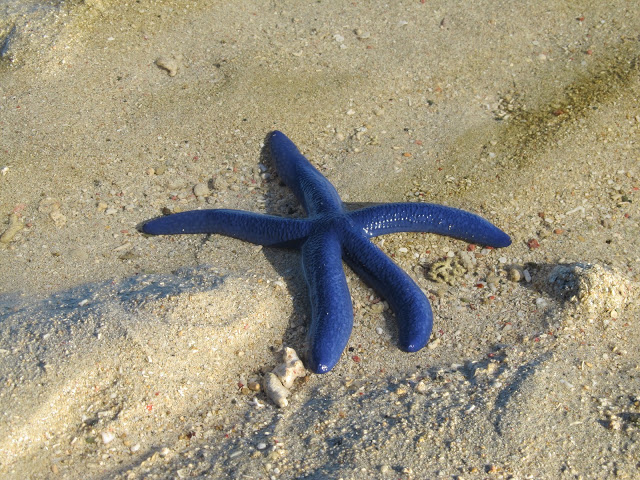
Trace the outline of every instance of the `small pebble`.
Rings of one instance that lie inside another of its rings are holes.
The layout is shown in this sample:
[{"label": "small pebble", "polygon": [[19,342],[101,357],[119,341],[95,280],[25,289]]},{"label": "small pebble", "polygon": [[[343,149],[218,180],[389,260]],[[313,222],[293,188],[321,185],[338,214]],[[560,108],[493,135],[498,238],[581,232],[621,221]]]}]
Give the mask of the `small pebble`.
[{"label": "small pebble", "polygon": [[382,313],[385,309],[385,304],[382,302],[378,302],[378,303],[371,305],[371,312],[375,314],[378,314]]},{"label": "small pebble", "polygon": [[612,430],[617,431],[621,430],[622,426],[622,422],[619,416],[616,415],[612,415],[607,425],[608,429]]},{"label": "small pebble", "polygon": [[519,269],[514,267],[509,270],[509,280],[513,281],[514,282],[518,282],[522,279],[522,275]]},{"label": "small pebble", "polygon": [[198,197],[203,197],[208,195],[209,193],[209,189],[206,183],[197,183],[193,188],[193,193]]},{"label": "small pebble", "polygon": [[527,244],[530,250],[536,249],[540,247],[540,244],[537,239],[533,238],[527,242]]},{"label": "small pebble", "polygon": [[262,442],[261,442],[257,444],[256,448],[259,450],[263,450],[267,447],[266,443]]},{"label": "small pebble", "polygon": [[247,385],[248,388],[253,391],[260,391],[261,389],[260,383],[256,381],[249,381]]},{"label": "small pebble", "polygon": [[428,391],[428,387],[425,381],[424,380],[420,380],[416,385],[415,387],[415,391],[418,393],[423,394],[427,392]]}]

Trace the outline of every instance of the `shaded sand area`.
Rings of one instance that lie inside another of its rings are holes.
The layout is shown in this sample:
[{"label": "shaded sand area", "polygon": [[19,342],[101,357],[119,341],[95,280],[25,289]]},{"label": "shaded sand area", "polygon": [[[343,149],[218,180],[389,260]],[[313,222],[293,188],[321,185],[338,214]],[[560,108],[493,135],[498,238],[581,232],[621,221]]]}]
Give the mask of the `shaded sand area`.
[{"label": "shaded sand area", "polygon": [[[637,478],[640,474],[640,330],[638,300],[640,273],[640,14],[634,2],[476,2],[463,6],[453,1],[365,2],[118,2],[47,2],[47,10],[4,5],[0,38],[0,477],[12,479],[323,478]],[[411,355],[397,349],[394,319],[385,302],[348,270],[356,324],[346,352],[332,373],[299,378],[283,410],[249,387],[277,364],[284,345],[303,351],[309,308],[298,253],[262,248],[220,236],[143,237],[136,226],[162,213],[199,208],[234,208],[290,216],[303,215],[291,192],[279,183],[263,144],[272,129],[283,130],[336,187],[346,202],[426,201],[459,207],[483,215],[513,236],[513,246],[496,251],[426,234],[395,234],[374,240],[426,290],[434,308],[434,333],[428,348]]]}]

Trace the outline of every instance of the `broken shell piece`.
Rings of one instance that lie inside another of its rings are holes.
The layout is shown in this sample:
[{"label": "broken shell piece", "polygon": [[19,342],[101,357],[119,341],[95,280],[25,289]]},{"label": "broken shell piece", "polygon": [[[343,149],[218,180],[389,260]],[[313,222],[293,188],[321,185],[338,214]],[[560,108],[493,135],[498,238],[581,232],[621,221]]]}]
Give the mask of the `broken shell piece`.
[{"label": "broken shell piece", "polygon": [[270,372],[265,375],[264,380],[264,389],[269,399],[277,406],[281,408],[288,406],[288,402],[287,398],[290,393],[290,391],[282,385],[282,383],[276,374]]},{"label": "broken shell piece", "polygon": [[176,75],[178,68],[178,64],[175,59],[163,56],[161,56],[156,59],[155,64],[160,68],[166,71],[171,78]]},{"label": "broken shell piece", "polygon": [[278,377],[285,388],[291,388],[296,378],[306,376],[306,371],[302,362],[298,357],[294,349],[286,347],[283,352],[283,363],[278,365],[273,371]]}]

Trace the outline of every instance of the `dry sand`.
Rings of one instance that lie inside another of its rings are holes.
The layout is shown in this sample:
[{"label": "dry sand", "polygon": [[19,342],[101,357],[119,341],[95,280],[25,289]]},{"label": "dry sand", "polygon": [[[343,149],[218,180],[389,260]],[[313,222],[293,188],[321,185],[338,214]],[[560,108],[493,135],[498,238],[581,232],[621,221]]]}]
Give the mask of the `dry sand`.
[{"label": "dry sand", "polygon": [[[640,13],[634,1],[330,2],[88,1],[47,3],[48,9],[6,10],[0,26],[0,232],[5,232],[0,247],[0,470],[1,478],[283,478],[637,478],[640,474],[640,327],[637,304],[640,275],[640,70]],[[333,372],[298,380],[288,408],[279,409],[245,386],[274,367],[284,344],[302,351],[309,308],[297,253],[261,248],[225,237],[144,238],[135,226],[163,212],[208,207],[235,208],[286,215],[303,214],[289,191],[280,185],[263,150],[264,138],[273,129],[283,130],[336,186],[346,202],[426,201],[449,204],[482,214],[513,236],[511,248],[468,251],[464,242],[422,234],[389,235],[375,241],[428,291],[434,310],[434,335],[429,348],[411,355],[397,349],[393,315],[372,291],[348,270],[356,323],[347,351]],[[199,198],[192,193],[199,182],[212,187]],[[449,284],[429,279],[441,267]]]}]

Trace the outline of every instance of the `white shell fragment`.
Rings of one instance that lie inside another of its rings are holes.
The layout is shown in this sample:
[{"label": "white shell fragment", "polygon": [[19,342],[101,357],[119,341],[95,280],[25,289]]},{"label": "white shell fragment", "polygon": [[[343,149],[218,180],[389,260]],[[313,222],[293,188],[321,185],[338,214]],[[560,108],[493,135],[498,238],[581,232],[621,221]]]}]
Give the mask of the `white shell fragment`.
[{"label": "white shell fragment", "polygon": [[266,374],[264,378],[264,389],[267,396],[274,404],[281,408],[288,406],[288,402],[287,398],[290,394],[289,388],[293,386],[294,381],[298,378],[306,376],[306,371],[302,363],[294,349],[286,347],[283,351],[283,363],[276,366],[272,372]]},{"label": "white shell fragment", "polygon": [[108,444],[114,440],[115,439],[115,435],[113,432],[107,431],[103,431],[101,434],[102,440],[104,444]]},{"label": "white shell fragment", "polygon": [[294,349],[286,347],[283,352],[283,363],[279,364],[273,371],[278,377],[285,388],[291,388],[295,380],[299,377],[303,377],[306,375],[306,371],[302,362],[298,357]]},{"label": "white shell fragment", "polygon": [[276,374],[270,372],[265,375],[264,380],[264,389],[269,399],[277,406],[281,408],[288,406],[288,402],[287,398],[290,393],[289,389],[284,387]]}]

